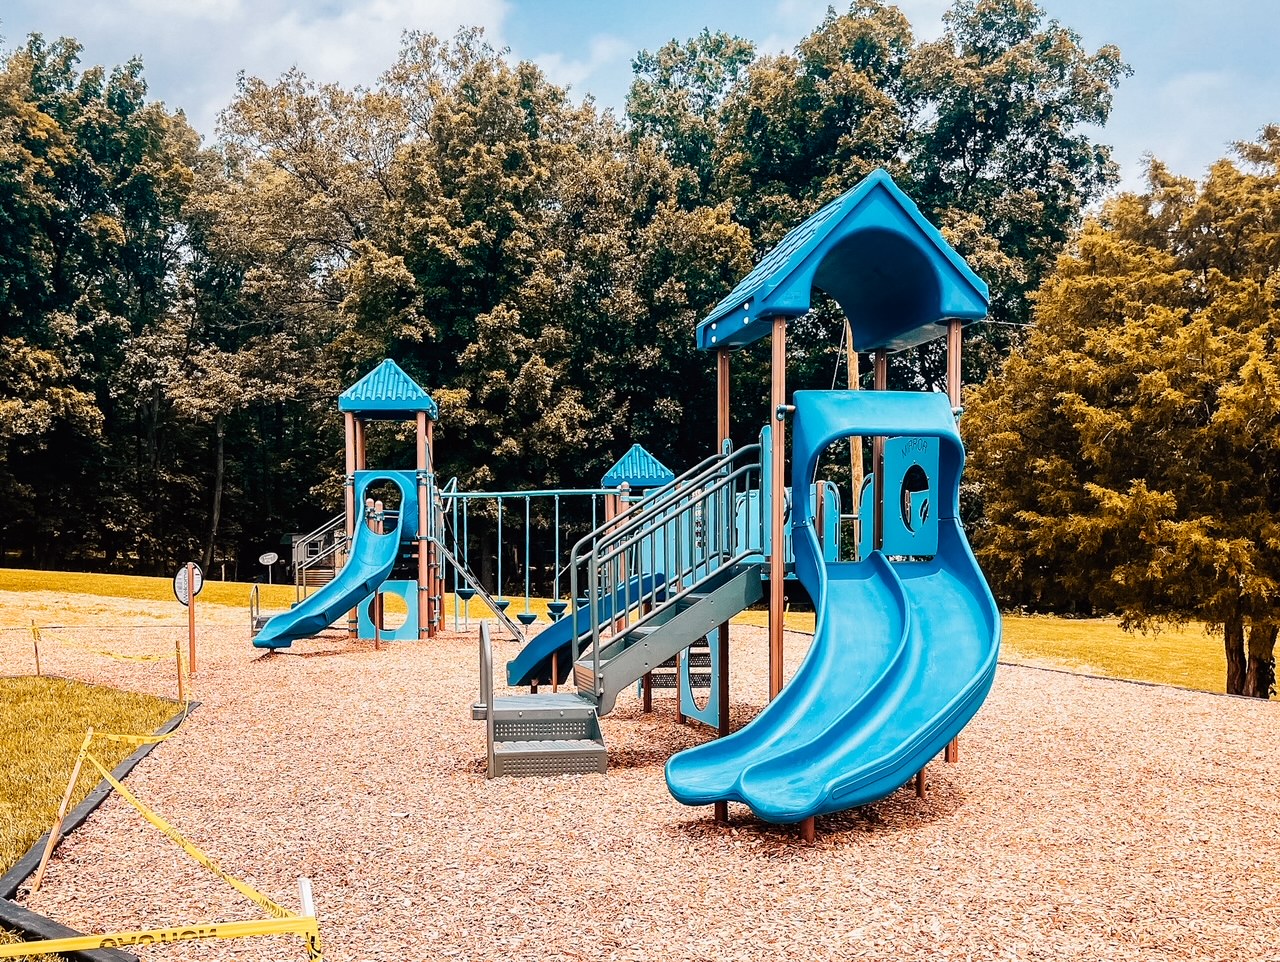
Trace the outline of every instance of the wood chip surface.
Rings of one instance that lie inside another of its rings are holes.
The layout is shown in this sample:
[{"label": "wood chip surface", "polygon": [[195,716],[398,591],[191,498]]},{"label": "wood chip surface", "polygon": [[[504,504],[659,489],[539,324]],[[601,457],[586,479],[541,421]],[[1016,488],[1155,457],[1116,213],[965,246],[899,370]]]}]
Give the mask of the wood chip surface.
[{"label": "wood chip surface", "polygon": [[[707,728],[674,724],[672,695],[659,693],[651,716],[629,695],[603,723],[611,761],[608,775],[485,781],[483,724],[469,719],[477,687],[476,627],[429,642],[374,647],[339,636],[295,643],[295,653],[266,655],[250,647],[246,614],[208,605],[202,611],[195,695],[203,704],[178,735],[159,747],[128,777],[130,787],[228,870],[290,907],[297,907],[296,876],[312,878],[327,960],[342,962],[409,960],[760,960],[765,959],[1280,960],[1280,798],[1276,779],[1280,705],[1002,665],[989,700],[961,737],[960,764],[930,764],[928,799],[920,801],[909,786],[868,808],[817,819],[818,843],[804,845],[796,828],[763,824],[735,805],[728,828],[670,798],[662,768],[671,753],[710,737]],[[41,893],[23,899],[30,908],[90,933],[262,916],[259,910],[183,854],[115,796],[58,850]],[[172,696],[172,667],[112,662],[48,641],[40,654],[48,672]],[[745,724],[765,703],[767,641],[763,629],[734,627],[733,647],[734,724]],[[144,960],[304,960],[297,939],[190,942],[139,950]],[[76,641],[133,652],[171,649],[176,632],[158,628],[127,635],[84,629]],[[31,667],[29,635],[0,631],[0,672],[25,674]],[[53,606],[54,600],[0,593],[4,624],[24,624],[24,606]],[[788,665],[794,671],[809,638],[788,634]],[[148,616],[172,625],[183,617],[176,604]],[[141,624],[137,611],[119,602],[116,623]],[[495,641],[499,666],[517,650],[511,642]],[[110,603],[92,599],[100,624]]]}]

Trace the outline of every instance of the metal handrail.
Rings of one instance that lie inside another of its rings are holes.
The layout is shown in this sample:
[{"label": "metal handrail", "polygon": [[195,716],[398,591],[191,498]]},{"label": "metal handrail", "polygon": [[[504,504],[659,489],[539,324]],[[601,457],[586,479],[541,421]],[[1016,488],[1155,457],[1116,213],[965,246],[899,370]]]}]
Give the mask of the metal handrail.
[{"label": "metal handrail", "polygon": [[260,611],[260,586],[255,583],[251,589],[249,606],[250,610],[250,615],[251,637],[257,633],[257,622]]},{"label": "metal handrail", "polygon": [[480,688],[480,697],[485,716],[487,756],[487,778],[491,779],[495,777],[496,767],[494,746],[495,738],[495,721],[493,675],[493,656],[491,640],[487,623],[482,621],[479,628]]},{"label": "metal handrail", "polygon": [[[571,610],[575,648],[591,637],[594,688],[598,695],[602,628],[598,615],[602,594],[623,596],[609,620],[614,635],[651,620],[717,572],[755,553],[744,538],[739,545],[734,507],[739,494],[747,493],[749,479],[762,476],[762,445],[755,444],[706,461],[668,485],[580,539],[570,554],[570,586],[575,603]],[[667,577],[662,585],[637,583],[637,598],[632,598],[632,580],[647,547],[651,572],[657,572],[658,537],[662,537],[662,567]],[[587,572],[585,610],[590,613],[589,627],[579,625],[579,574]],[[684,540],[686,529],[694,541],[686,555]],[[645,609],[633,626],[630,617],[632,610]],[[756,510],[763,512],[762,500]]]}]

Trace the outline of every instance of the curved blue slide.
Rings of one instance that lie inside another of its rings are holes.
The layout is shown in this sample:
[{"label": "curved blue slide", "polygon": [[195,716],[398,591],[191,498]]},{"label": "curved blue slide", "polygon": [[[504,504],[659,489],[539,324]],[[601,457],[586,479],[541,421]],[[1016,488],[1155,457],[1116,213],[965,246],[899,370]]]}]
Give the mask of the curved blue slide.
[{"label": "curved blue slide", "polygon": [[333,580],[289,610],[273,616],[253,639],[254,647],[273,649],[289,647],[294,640],[315,636],[372,595],[391,574],[399,554],[401,542],[416,537],[417,517],[417,490],[394,476],[372,476],[365,478],[356,491],[356,504],[363,504],[365,492],[370,484],[381,481],[395,484],[401,490],[401,505],[395,526],[382,534],[375,533],[363,520],[356,524],[348,561]]},{"label": "curved blue slide", "polygon": [[[536,684],[561,684],[566,681],[580,652],[571,645],[574,619],[566,615],[535,635],[507,665],[508,686],[515,687]],[[664,574],[633,576],[628,585],[618,587],[614,593],[600,598],[596,624],[603,624],[620,614],[629,603],[634,607],[636,599],[653,597],[656,590],[659,594],[654,600],[661,600],[661,590],[665,582]],[[578,621],[579,631],[591,629],[590,621],[580,614]],[[553,663],[559,671],[553,680]],[[583,613],[585,605],[578,609]],[[558,660],[552,657],[558,654]]]},{"label": "curved blue slide", "polygon": [[666,765],[667,784],[676,800],[693,805],[732,800],[748,804],[759,817],[772,822],[791,822],[876,801],[894,791],[941,751],[979,709],[994,679],[1000,632],[999,613],[958,521],[958,494],[964,452],[946,396],[903,392],[796,392],[794,477],[812,479],[820,453],[835,440],[854,435],[939,437],[939,547],[933,559],[892,564],[879,551],[856,563],[825,563],[814,529],[812,495],[798,505],[792,522],[797,576],[815,602],[817,621],[812,646],[792,681],[750,724],[734,734],[675,755]]}]

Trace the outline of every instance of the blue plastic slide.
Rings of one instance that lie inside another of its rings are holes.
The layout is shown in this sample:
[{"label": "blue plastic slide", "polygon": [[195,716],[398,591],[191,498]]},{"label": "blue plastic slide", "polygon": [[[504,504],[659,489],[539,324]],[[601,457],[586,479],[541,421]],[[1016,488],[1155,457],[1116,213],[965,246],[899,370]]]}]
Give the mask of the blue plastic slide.
[{"label": "blue plastic slide", "polygon": [[811,481],[819,455],[834,441],[856,434],[940,438],[938,548],[931,560],[891,563],[878,551],[855,563],[825,563],[814,530],[812,496],[796,505],[792,522],[797,575],[813,599],[818,615],[813,644],[792,682],[748,725],[734,734],[675,755],[666,766],[667,783],[676,800],[693,805],[729,800],[746,803],[765,821],[791,822],[872,802],[893,792],[942,750],[979,709],[993,682],[1000,634],[999,614],[958,521],[958,493],[964,453],[949,404],[942,394],[879,392],[796,392],[794,477]]},{"label": "blue plastic slide", "polygon": [[370,484],[379,481],[396,484],[402,493],[401,506],[395,525],[383,534],[377,534],[362,520],[356,524],[348,561],[333,580],[292,608],[271,618],[253,640],[254,647],[276,649],[290,646],[294,640],[315,636],[371,596],[390,575],[398,557],[401,542],[416,537],[417,507],[416,489],[393,476],[383,477],[371,475],[356,490],[356,504],[363,504],[365,492]]},{"label": "blue plastic slide", "polygon": [[[508,684],[513,687],[535,684],[551,684],[553,660],[558,670],[557,684],[565,682],[580,651],[572,650],[573,620],[568,614],[533,637],[507,665]],[[665,582],[664,574],[634,576],[626,586],[619,586],[612,596],[600,597],[596,623],[602,625],[618,615],[629,602],[634,605],[637,599],[651,597],[656,588],[660,595],[654,600],[661,600],[661,589]],[[591,622],[586,616],[585,605],[579,609],[578,631],[585,631],[591,629]],[[552,658],[558,654],[558,660]]]}]

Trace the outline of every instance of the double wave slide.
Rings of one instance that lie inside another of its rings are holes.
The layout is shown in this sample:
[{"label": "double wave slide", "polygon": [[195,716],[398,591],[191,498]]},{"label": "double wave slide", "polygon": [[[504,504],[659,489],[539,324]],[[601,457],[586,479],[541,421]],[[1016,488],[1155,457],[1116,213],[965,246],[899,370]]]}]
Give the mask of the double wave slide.
[{"label": "double wave slide", "polygon": [[417,518],[417,491],[393,476],[381,477],[374,474],[357,487],[355,503],[362,506],[369,484],[381,482],[394,483],[401,491],[401,505],[395,525],[380,535],[362,521],[355,526],[349,559],[333,580],[289,610],[273,616],[253,639],[254,647],[273,649],[289,647],[295,640],[315,636],[373,594],[392,573],[403,541],[416,538]]},{"label": "double wave slide", "polygon": [[[577,646],[572,644],[574,618],[567,615],[536,634],[507,665],[508,685],[512,687],[540,684],[564,684],[586,641]],[[627,609],[637,607],[637,599],[650,598],[660,601],[665,579],[663,574],[633,576],[627,584],[618,586],[614,592],[599,599],[595,623],[602,626]],[[579,607],[578,630],[589,632],[592,626],[584,605]]]},{"label": "double wave slide", "polygon": [[[849,436],[939,437],[939,547],[933,559],[891,564],[879,550],[858,562],[825,562],[815,533],[813,495],[799,500],[792,521],[797,576],[814,601],[817,617],[812,647],[791,682],[752,722],[734,734],[674,755],[665,767],[668,787],[677,801],[694,806],[729,800],[745,803],[763,820],[784,823],[863,805],[887,796],[914,776],[954,738],[980,708],[994,680],[1000,633],[999,612],[960,526],[958,504],[964,452],[947,397],[909,392],[801,392],[795,393],[794,478],[812,482],[819,455],[833,442]],[[806,482],[794,490],[811,490]]]}]

